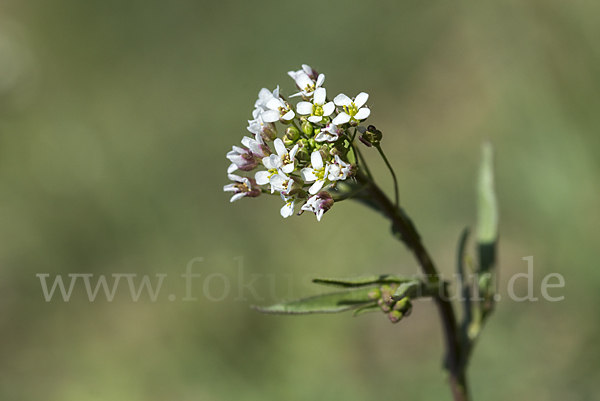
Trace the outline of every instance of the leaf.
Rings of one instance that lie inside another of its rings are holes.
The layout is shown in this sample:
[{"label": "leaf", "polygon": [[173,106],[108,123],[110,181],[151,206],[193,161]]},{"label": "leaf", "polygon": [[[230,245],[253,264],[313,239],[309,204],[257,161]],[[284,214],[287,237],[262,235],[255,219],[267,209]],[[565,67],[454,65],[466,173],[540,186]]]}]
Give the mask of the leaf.
[{"label": "leaf", "polygon": [[381,309],[377,303],[373,301],[373,303],[362,306],[354,310],[353,315],[354,316],[358,316],[365,313],[382,311],[381,310]]},{"label": "leaf", "polygon": [[465,267],[465,256],[466,244],[468,240],[470,232],[469,228],[465,227],[460,236],[457,254],[457,272],[461,281],[461,286],[463,302],[464,321],[463,324],[467,328],[472,319],[471,299],[471,290],[468,281],[467,273]]},{"label": "leaf", "polygon": [[335,279],[333,278],[316,278],[312,280],[313,283],[330,286],[341,287],[345,288],[360,287],[377,284],[396,283],[401,283],[413,280],[402,276],[390,275],[375,275],[371,276],[366,276],[354,278]]},{"label": "leaf", "polygon": [[407,297],[411,299],[415,299],[425,297],[433,296],[439,294],[440,282],[432,283],[424,282],[419,280],[413,279],[413,280],[402,283],[397,288],[392,296],[393,300],[399,300]]},{"label": "leaf", "polygon": [[286,314],[334,313],[336,313],[357,308],[366,304],[374,302],[368,295],[372,288],[368,287],[349,290],[340,292],[324,294],[296,300],[286,301],[266,307],[251,306],[256,310],[263,313]]},{"label": "leaf", "polygon": [[489,143],[484,143],[482,151],[482,160],[480,168],[478,187],[478,216],[477,235],[478,243],[483,244],[492,244],[497,241],[498,231],[498,206],[495,192],[494,177],[494,153],[493,146]]}]

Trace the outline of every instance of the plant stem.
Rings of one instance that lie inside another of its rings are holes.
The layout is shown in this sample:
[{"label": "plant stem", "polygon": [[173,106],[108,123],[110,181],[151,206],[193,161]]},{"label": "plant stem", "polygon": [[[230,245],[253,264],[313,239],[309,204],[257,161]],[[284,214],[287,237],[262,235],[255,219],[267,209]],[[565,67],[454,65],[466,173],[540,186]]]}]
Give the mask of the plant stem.
[{"label": "plant stem", "polygon": [[[422,242],[418,233],[412,222],[402,210],[394,205],[380,188],[370,179],[360,172],[356,176],[357,181],[361,184],[365,185],[373,200],[379,207],[381,211],[391,222],[396,232],[400,234],[400,238],[411,251],[431,283],[439,282],[439,275],[434,264]],[[446,286],[442,285],[442,292],[433,297],[439,312],[445,341],[446,355],[446,364],[449,374],[449,381],[454,401],[469,401],[466,374],[460,363],[461,346],[455,313],[447,293]]]},{"label": "plant stem", "polygon": [[395,173],[392,167],[384,153],[383,150],[380,145],[377,144],[373,146],[375,146],[385,163],[389,170],[392,176],[394,182],[395,198],[395,205],[397,209],[399,206],[399,195],[397,178]]}]

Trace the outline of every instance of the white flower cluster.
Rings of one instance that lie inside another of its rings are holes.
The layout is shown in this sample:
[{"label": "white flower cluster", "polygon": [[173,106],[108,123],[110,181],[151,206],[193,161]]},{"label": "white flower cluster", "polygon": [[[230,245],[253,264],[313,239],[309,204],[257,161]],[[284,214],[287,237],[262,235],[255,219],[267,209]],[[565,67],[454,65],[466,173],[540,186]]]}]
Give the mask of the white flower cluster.
[{"label": "white flower cluster", "polygon": [[[232,202],[246,196],[256,197],[263,193],[279,194],[284,202],[280,215],[286,218],[294,214],[297,203],[302,203],[300,214],[306,210],[315,213],[318,220],[335,203],[330,194],[323,190],[335,186],[337,182],[352,177],[356,171],[356,165],[348,161],[348,152],[353,147],[352,140],[357,126],[370,115],[370,109],[365,105],[369,94],[362,92],[353,99],[341,93],[330,102],[323,84],[326,77],[305,64],[301,70],[288,72],[289,76],[294,80],[299,92],[289,96],[303,99],[294,106],[279,94],[279,87],[272,92],[265,88],[260,90],[248,128],[253,137],[245,136],[241,142],[243,147],[234,146],[226,156],[232,163],[228,169],[229,178],[234,182],[224,187],[224,191],[233,192]],[[237,170],[248,172],[258,169],[251,177],[244,177],[234,174]],[[277,123],[285,126],[285,134],[279,139]]]}]

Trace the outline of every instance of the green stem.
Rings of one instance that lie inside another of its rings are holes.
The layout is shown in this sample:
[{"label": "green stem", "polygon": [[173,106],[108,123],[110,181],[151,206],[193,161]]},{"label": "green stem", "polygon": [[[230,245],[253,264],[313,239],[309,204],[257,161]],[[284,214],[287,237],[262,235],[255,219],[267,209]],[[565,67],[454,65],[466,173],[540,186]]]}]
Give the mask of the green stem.
[{"label": "green stem", "polygon": [[395,173],[392,167],[379,144],[375,145],[374,145],[378,151],[384,161],[390,172],[393,178],[394,183],[395,197],[395,205],[397,209],[399,206],[399,194],[397,178]]},{"label": "green stem", "polygon": [[[372,199],[379,207],[381,211],[391,222],[396,232],[400,234],[400,238],[411,251],[427,277],[430,283],[436,283],[440,281],[439,275],[433,262],[422,242],[418,233],[412,222],[402,210],[394,206],[382,190],[369,178],[359,171],[356,178],[359,183],[367,186],[366,190],[370,193]],[[460,364],[461,346],[455,313],[447,293],[446,286],[442,285],[442,292],[433,297],[439,312],[445,341],[446,355],[446,364],[449,374],[449,381],[454,401],[469,401],[466,373]]]}]

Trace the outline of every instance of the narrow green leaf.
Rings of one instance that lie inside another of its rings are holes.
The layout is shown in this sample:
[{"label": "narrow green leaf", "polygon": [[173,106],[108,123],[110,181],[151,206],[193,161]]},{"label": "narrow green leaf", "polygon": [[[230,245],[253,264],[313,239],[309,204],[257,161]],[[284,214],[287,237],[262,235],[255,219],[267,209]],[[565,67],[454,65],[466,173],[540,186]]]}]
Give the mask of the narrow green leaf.
[{"label": "narrow green leaf", "polygon": [[376,312],[381,311],[381,309],[377,303],[373,301],[373,303],[362,306],[354,310],[353,315],[354,316],[359,316],[359,315],[371,312]]},{"label": "narrow green leaf", "polygon": [[374,275],[372,276],[365,276],[354,278],[335,279],[333,278],[316,278],[312,280],[313,283],[330,286],[346,288],[369,286],[376,284],[395,283],[402,283],[413,279],[395,275]]},{"label": "narrow green leaf", "polygon": [[487,142],[483,144],[482,155],[482,160],[480,168],[478,187],[478,219],[477,232],[478,242],[482,244],[496,243],[498,232],[498,208],[494,183],[494,152],[492,144]]},{"label": "narrow green leaf", "polygon": [[468,281],[468,274],[465,267],[465,258],[466,244],[468,240],[470,232],[469,228],[465,227],[460,236],[457,254],[457,272],[461,281],[461,285],[463,302],[463,313],[464,311],[463,323],[464,327],[468,327],[472,319],[471,290]]},{"label": "narrow green leaf", "polygon": [[263,313],[286,314],[334,313],[341,312],[359,307],[372,302],[368,295],[372,288],[367,287],[332,293],[324,294],[296,300],[286,301],[273,305],[265,307],[261,307],[253,306],[254,309]]}]

